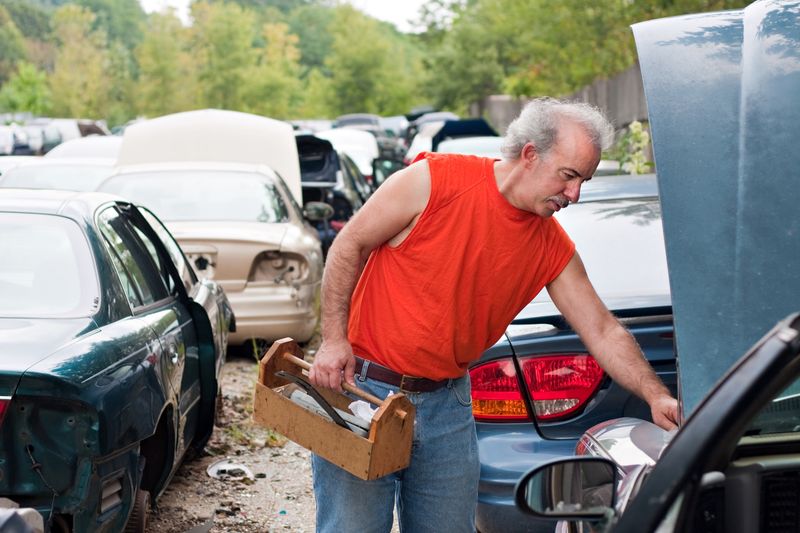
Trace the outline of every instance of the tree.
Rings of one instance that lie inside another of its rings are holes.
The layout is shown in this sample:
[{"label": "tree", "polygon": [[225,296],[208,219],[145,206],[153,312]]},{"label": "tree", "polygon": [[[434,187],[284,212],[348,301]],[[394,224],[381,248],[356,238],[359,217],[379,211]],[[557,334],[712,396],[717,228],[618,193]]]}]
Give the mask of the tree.
[{"label": "tree", "polygon": [[398,41],[389,37],[393,29],[390,25],[382,24],[347,5],[336,7],[333,28],[333,43],[331,51],[325,62],[325,66],[330,73],[330,108],[336,113],[368,112],[377,113],[392,113],[407,109],[415,82],[414,74],[407,69],[414,63],[407,60],[405,47],[396,45]]},{"label": "tree", "polygon": [[303,98],[297,110],[297,117],[313,119],[333,116],[337,113],[331,111],[329,100],[329,96],[331,89],[331,84],[330,79],[326,77],[317,69],[312,69],[307,75],[303,81],[303,88],[302,92]]},{"label": "tree", "polygon": [[132,50],[142,40],[142,27],[146,18],[145,14],[138,0],[72,0],[77,4],[82,6],[93,12],[96,17],[93,29],[103,30],[106,34],[109,42],[122,42],[128,50]]},{"label": "tree", "polygon": [[198,63],[198,77],[200,84],[201,104],[207,107],[215,107],[227,109],[239,109],[243,107],[243,96],[246,91],[247,76],[255,62],[255,54],[252,45],[255,39],[254,22],[254,14],[234,4],[210,4],[201,2],[192,4],[191,11],[194,20],[193,33],[193,46]]},{"label": "tree", "polygon": [[309,5],[297,8],[290,13],[288,20],[290,31],[299,37],[298,46],[301,54],[300,62],[304,69],[304,75],[315,69],[324,70],[325,61],[333,45],[333,37],[331,30],[335,11],[330,7],[319,5]]},{"label": "tree", "polygon": [[425,85],[436,106],[440,108],[448,108],[463,112],[469,104],[486,96],[500,92],[506,74],[501,59],[502,42],[492,33],[485,30],[486,23],[480,12],[464,12],[458,19],[457,24],[442,37],[442,41],[426,58],[428,74],[425,79]]},{"label": "tree", "polygon": [[195,68],[191,56],[187,51],[188,45],[188,30],[184,27],[174,12],[163,14],[156,13],[149,15],[143,40],[134,53],[138,63],[139,77],[136,86],[136,107],[140,113],[149,116],[157,116],[187,110],[196,106],[197,96],[197,88]]},{"label": "tree", "polygon": [[262,32],[265,45],[261,52],[258,63],[252,70],[245,92],[246,107],[247,111],[277,118],[290,118],[300,101],[299,60],[300,54],[297,48],[298,37],[288,32],[288,25],[281,24],[265,24]]},{"label": "tree", "polygon": [[28,112],[34,115],[42,115],[48,113],[50,102],[50,93],[47,83],[46,74],[28,62],[20,62],[17,66],[17,70],[0,90],[0,109],[7,112]]},{"label": "tree", "polygon": [[105,33],[99,30],[91,30],[96,16],[86,9],[75,5],[66,5],[56,10],[53,16],[53,27],[58,46],[53,74],[49,77],[54,114],[73,117],[107,117],[110,83],[108,74],[109,58]]},{"label": "tree", "polygon": [[25,46],[23,37],[6,8],[0,5],[0,84],[6,81],[14,71],[18,61],[25,59]]},{"label": "tree", "polygon": [[26,0],[0,0],[0,6],[5,7],[14,22],[24,37],[39,40],[45,40],[50,38],[50,18],[47,12],[41,7]]}]

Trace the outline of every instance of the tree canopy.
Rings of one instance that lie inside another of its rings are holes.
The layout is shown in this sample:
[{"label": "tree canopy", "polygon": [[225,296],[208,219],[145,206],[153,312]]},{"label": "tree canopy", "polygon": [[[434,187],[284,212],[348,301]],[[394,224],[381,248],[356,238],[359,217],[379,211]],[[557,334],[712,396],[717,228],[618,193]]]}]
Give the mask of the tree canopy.
[{"label": "tree canopy", "polygon": [[488,95],[502,93],[525,96],[569,94],[596,79],[612,75],[634,64],[636,55],[629,24],[642,20],[671,15],[742,7],[748,2],[729,0],[560,0],[429,0],[418,14],[425,31],[407,35],[339,0],[193,0],[190,25],[184,26],[173,11],[145,15],[138,0],[0,0],[0,110],[108,119],[113,125],[137,116],[152,116],[208,106],[253,112],[281,119],[333,117],[350,111],[400,115],[423,103],[459,112]]}]

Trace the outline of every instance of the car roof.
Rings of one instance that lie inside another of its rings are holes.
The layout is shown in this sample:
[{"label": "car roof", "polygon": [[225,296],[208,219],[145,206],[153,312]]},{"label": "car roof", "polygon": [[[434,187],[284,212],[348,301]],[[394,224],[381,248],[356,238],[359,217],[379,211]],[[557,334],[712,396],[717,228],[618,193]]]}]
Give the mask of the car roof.
[{"label": "car roof", "polygon": [[49,159],[54,158],[110,158],[115,160],[118,156],[122,142],[122,136],[107,136],[91,135],[91,136],[72,139],[58,145],[48,152],[44,157]]},{"label": "car roof", "polygon": [[181,162],[226,162],[270,167],[281,175],[298,203],[302,202],[300,169],[293,129],[289,123],[251,114],[217,109],[207,109],[172,114],[134,124],[125,129],[118,161],[120,166]]},{"label": "car roof", "polygon": [[23,189],[7,188],[0,190],[0,212],[38,213],[65,216],[78,220],[91,221],[94,211],[102,205],[116,201],[123,201],[117,196],[105,193],[91,192],[80,192],[61,190],[39,189]]}]

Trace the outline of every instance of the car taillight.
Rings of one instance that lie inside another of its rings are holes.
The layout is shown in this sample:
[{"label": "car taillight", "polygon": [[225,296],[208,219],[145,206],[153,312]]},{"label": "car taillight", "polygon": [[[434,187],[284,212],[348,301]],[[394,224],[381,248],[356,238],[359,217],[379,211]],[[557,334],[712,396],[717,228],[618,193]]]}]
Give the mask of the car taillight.
[{"label": "car taillight", "polygon": [[0,425],[1,425],[8,410],[11,400],[11,396],[0,396]]},{"label": "car taillight", "polygon": [[537,419],[548,421],[563,418],[582,409],[601,384],[604,373],[592,356],[588,354],[560,354],[545,356],[533,356],[520,358],[519,362],[522,370],[524,382],[532,397]]},{"label": "car taillight", "polygon": [[274,251],[260,253],[254,260],[248,279],[249,282],[266,282],[276,284],[290,284],[301,281],[308,275],[308,264],[302,256]]},{"label": "car taillight", "polygon": [[502,359],[489,362],[470,369],[472,404],[473,415],[477,421],[514,421],[529,420],[529,416],[519,388],[519,383],[512,359]]}]

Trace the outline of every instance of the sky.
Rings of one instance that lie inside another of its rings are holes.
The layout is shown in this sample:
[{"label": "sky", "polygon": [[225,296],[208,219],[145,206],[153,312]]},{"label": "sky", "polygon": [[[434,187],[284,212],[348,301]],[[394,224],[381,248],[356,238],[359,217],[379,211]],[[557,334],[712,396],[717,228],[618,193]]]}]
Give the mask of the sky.
[{"label": "sky", "polygon": [[[424,4],[425,0],[347,0],[355,7],[375,18],[393,23],[400,31],[407,32],[415,30],[410,22],[417,18],[420,6]],[[188,23],[188,5],[190,0],[139,0],[145,12],[160,11],[169,7],[174,7],[177,11],[178,15],[184,23]]]}]

